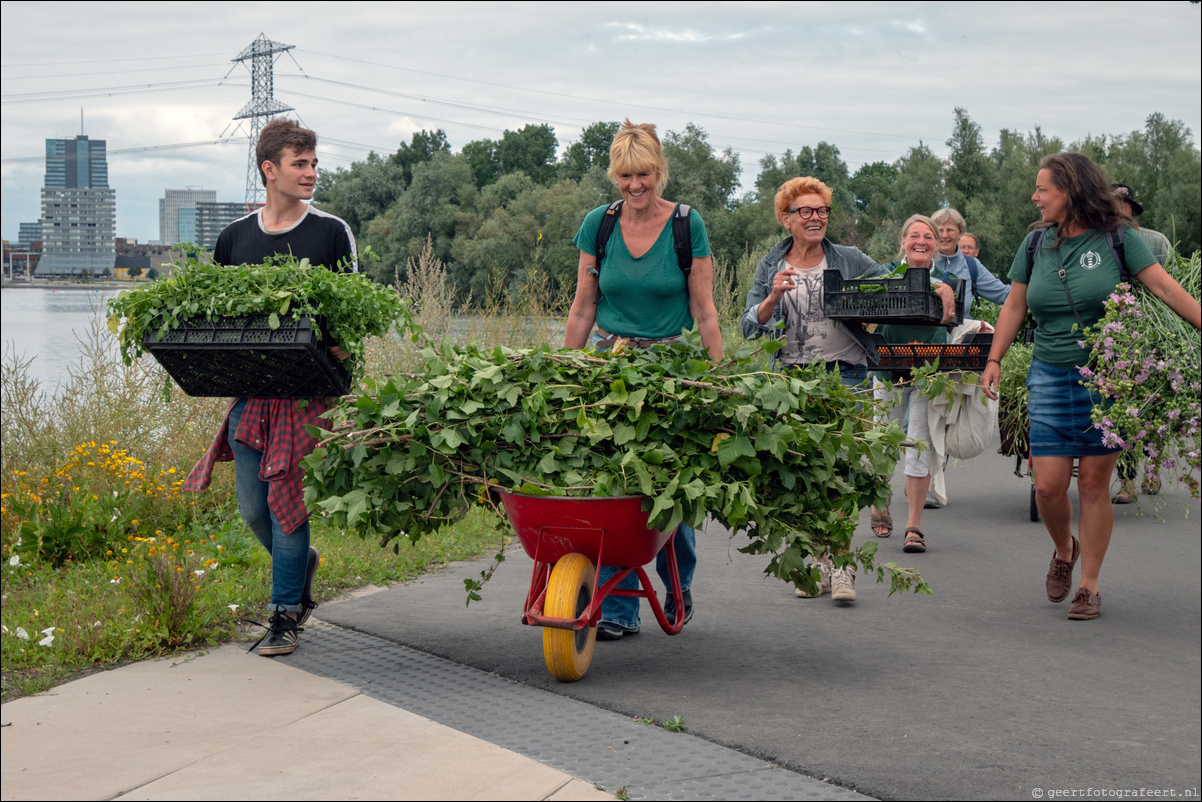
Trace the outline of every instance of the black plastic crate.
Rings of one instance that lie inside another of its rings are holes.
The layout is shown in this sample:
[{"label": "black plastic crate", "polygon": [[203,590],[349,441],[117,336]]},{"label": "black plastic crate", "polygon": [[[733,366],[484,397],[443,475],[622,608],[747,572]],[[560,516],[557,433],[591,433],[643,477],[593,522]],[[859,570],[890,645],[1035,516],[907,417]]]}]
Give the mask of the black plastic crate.
[{"label": "black plastic crate", "polygon": [[281,318],[279,328],[272,330],[267,314],[246,317],[200,318],[185,321],[159,338],[155,329],[145,337],[144,345],[189,396],[214,397],[313,398],[346,395],[351,389],[351,374],[316,336],[309,318]]},{"label": "black plastic crate", "polygon": [[900,344],[886,343],[879,333],[866,334],[867,342],[871,347],[866,348],[869,370],[885,372],[898,376],[909,375],[913,368],[927,365],[939,359],[939,371],[964,371],[980,373],[986,368],[993,339],[993,333],[977,333],[968,335],[962,343],[953,344],[933,343],[910,343]]},{"label": "black plastic crate", "polygon": [[[901,278],[880,278],[844,279],[837,269],[824,270],[824,312],[827,318],[835,320],[912,325],[940,325],[943,315],[942,301],[930,291],[932,271],[919,268],[909,268]],[[950,325],[958,325],[964,321],[964,279],[949,278],[948,282],[956,293],[955,316]],[[875,292],[859,289],[864,285],[874,285],[886,287],[884,291]]]}]

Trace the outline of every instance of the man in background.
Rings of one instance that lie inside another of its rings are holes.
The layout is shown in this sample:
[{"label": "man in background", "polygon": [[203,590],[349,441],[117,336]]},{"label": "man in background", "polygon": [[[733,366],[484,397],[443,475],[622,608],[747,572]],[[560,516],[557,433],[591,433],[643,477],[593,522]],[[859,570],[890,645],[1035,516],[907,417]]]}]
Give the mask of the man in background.
[{"label": "man in background", "polygon": [[[1113,504],[1129,504],[1134,502],[1138,495],[1134,480],[1138,472],[1139,457],[1136,451],[1122,451],[1116,470],[1120,479],[1120,490],[1112,498]],[[1142,239],[1162,266],[1166,264],[1171,254],[1172,249],[1168,238],[1160,232],[1139,226],[1137,220],[1137,229]],[[1133,191],[1128,185],[1115,183],[1111,186],[1120,204],[1134,220],[1145,210],[1135,199]],[[1156,495],[1160,489],[1160,479],[1150,479],[1146,476],[1141,484],[1145,495]]]}]

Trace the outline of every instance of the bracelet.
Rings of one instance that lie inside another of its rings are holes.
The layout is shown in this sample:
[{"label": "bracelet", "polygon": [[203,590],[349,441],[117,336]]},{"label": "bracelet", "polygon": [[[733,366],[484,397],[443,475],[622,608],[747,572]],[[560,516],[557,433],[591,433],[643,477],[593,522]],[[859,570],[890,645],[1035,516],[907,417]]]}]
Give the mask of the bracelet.
[{"label": "bracelet", "polygon": [[1001,364],[1000,360],[993,358],[988,358],[987,360],[987,364],[991,362],[993,363],[997,363],[1000,368]]}]

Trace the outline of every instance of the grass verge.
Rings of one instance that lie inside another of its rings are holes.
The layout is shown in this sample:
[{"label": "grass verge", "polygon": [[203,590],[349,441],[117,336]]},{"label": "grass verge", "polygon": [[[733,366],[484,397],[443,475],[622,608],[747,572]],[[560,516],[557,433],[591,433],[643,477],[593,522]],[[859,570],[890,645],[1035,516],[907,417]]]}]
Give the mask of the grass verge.
[{"label": "grass verge", "polygon": [[[3,702],[44,690],[96,670],[186,649],[212,645],[236,637],[238,624],[246,618],[264,620],[263,608],[270,599],[270,558],[231,510],[223,510],[188,531],[133,540],[108,561],[69,562],[57,568],[43,563],[3,565],[2,622],[0,688]],[[402,539],[396,552],[381,549],[377,542],[331,528],[314,518],[311,543],[322,553],[322,564],[314,584],[317,601],[332,599],[362,585],[402,582],[455,560],[474,558],[500,545],[499,533],[481,512],[414,544]]]}]

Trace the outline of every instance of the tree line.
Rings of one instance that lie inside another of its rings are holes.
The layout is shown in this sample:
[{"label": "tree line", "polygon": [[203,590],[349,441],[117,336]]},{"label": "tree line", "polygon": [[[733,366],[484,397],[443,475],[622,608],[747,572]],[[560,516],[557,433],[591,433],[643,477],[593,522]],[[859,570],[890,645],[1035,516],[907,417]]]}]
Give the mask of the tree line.
[{"label": "tree line", "polygon": [[[1099,164],[1111,181],[1129,184],[1145,210],[1138,223],[1165,233],[1187,255],[1202,247],[1202,161],[1191,131],[1181,122],[1152,113],[1143,129],[1124,134],[1091,136],[1068,144],[1038,128],[1031,132],[1002,129],[994,146],[988,148],[981,128],[963,108],[956,108],[945,160],[921,142],[894,162],[874,161],[851,173],[837,146],[826,141],[762,158],[754,187],[739,195],[740,158],[731,148],[715,150],[703,129],[692,124],[662,136],[670,176],[663,197],[695,207],[705,220],[715,258],[732,264],[747,253],[760,254],[785,235],[774,216],[773,199],[781,183],[796,176],[814,175],[834,190],[828,236],[837,243],[856,245],[881,263],[895,257],[900,222],[915,213],[929,214],[946,205],[959,209],[980,241],[982,262],[1004,279],[1015,251],[1038,212],[1030,200],[1039,160],[1048,153],[1079,149]],[[528,125],[494,140],[472,141],[454,154],[443,130],[419,131],[390,155],[372,154],[348,168],[320,172],[315,198],[320,207],[347,220],[361,245],[369,245],[382,258],[368,267],[375,279],[390,283],[430,241],[460,297],[482,300],[498,286],[521,286],[531,268],[544,270],[554,284],[567,288],[574,282],[579,252],[571,241],[587,211],[620,197],[605,173],[617,122],[596,122],[562,152],[550,125]]]}]

